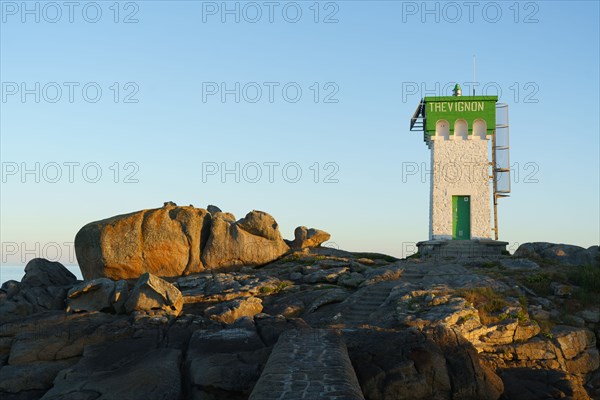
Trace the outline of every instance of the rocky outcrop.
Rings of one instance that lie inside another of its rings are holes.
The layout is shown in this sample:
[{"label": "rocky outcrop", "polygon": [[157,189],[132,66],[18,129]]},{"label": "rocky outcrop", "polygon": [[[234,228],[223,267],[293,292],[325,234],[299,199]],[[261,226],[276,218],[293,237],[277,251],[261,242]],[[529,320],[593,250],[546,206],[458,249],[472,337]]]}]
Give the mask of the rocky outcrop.
[{"label": "rocky outcrop", "polygon": [[0,317],[23,315],[50,310],[60,310],[65,308],[65,299],[69,288],[78,280],[69,270],[59,263],[40,258],[36,258],[28,262],[25,268],[25,274],[21,282],[9,281],[3,283],[0,289]]},{"label": "rocky outcrop", "polygon": [[[532,399],[565,398],[588,400],[600,393],[598,340],[600,316],[592,283],[599,277],[591,267],[575,268],[538,259],[533,263],[507,256],[492,261],[472,258],[467,262],[414,259],[400,260],[374,253],[351,253],[325,247],[311,247],[292,252],[261,267],[244,266],[235,271],[206,271],[165,280],[145,272],[136,282],[103,278],[59,286],[34,286],[19,282],[7,282],[0,290],[0,310],[6,310],[0,321],[0,397],[10,399],[137,398],[147,400],[157,398],[246,400],[251,396],[262,399],[277,397],[309,399],[321,398],[412,399]],[[249,235],[273,239],[273,221],[266,215],[254,215],[237,222],[211,207],[211,219],[224,219]],[[51,293],[56,293],[56,310],[40,307]],[[36,312],[20,314],[22,298]],[[568,294],[554,293],[559,284],[572,289]]]},{"label": "rocky outcrop", "polygon": [[183,297],[180,291],[173,285],[155,276],[145,272],[138,280],[129,295],[124,305],[125,310],[129,313],[136,311],[152,311],[177,316],[181,313],[183,306]]},{"label": "rocky outcrop", "polygon": [[255,325],[222,330],[198,330],[191,337],[186,356],[186,362],[190,377],[191,391],[195,398],[209,398],[210,393],[220,393],[224,399],[226,393],[236,393],[245,394],[245,399],[256,383],[267,360],[271,349],[261,339],[255,327]]},{"label": "rocky outcrop", "polygon": [[287,252],[289,248],[283,240],[273,217],[266,213],[259,211],[252,211],[243,218],[236,222],[218,214],[212,219],[208,241],[202,251],[202,260],[206,268],[213,270],[246,265],[252,266],[265,264],[278,258]]},{"label": "rocky outcrop", "polygon": [[168,203],[162,208],[140,211],[86,224],[75,236],[75,247],[77,259],[85,280],[101,277],[106,277],[114,280],[136,278],[145,272],[160,276],[179,276],[204,270],[200,255],[201,249],[208,239],[211,216],[206,210],[189,207],[178,207]]},{"label": "rocky outcrop", "polygon": [[204,271],[243,265],[261,265],[276,259],[289,250],[279,232],[277,224],[269,214],[254,210],[236,223],[231,214],[223,213],[211,207],[214,213],[190,206],[179,207],[168,201],[163,208],[140,211],[87,224],[76,235],[75,248],[78,261],[85,279],[106,277],[114,280],[136,278],[146,272],[163,277],[175,277]]},{"label": "rocky outcrop", "polygon": [[76,282],[77,278],[66,268],[60,262],[53,262],[43,258],[36,258],[29,261],[25,267],[25,274],[20,283],[30,286],[61,286],[70,285]]},{"label": "rocky outcrop", "polygon": [[0,381],[0,392],[13,394],[26,392],[24,394],[32,398],[36,398],[36,392],[41,391],[42,394],[52,387],[54,379],[58,372],[73,365],[77,359],[68,359],[57,361],[45,361],[28,364],[6,365],[0,369],[0,373],[2,377]]},{"label": "rocky outcrop", "polygon": [[181,377],[179,367],[181,360],[181,351],[173,348],[157,348],[155,342],[152,338],[142,338],[111,342],[88,346],[82,359],[76,364],[69,368],[63,370],[56,376],[53,387],[41,399],[46,400],[73,399],[93,399],[97,398],[112,399],[137,399],[141,400],[158,399],[176,399],[181,397]]},{"label": "rocky outcrop", "polygon": [[563,244],[559,244],[544,242],[523,243],[514,253],[515,257],[523,257],[546,260],[550,262],[566,265],[570,265],[575,266],[597,264],[600,262],[597,258],[598,252],[597,247],[593,246],[587,249],[578,246]]},{"label": "rocky outcrop", "polygon": [[214,321],[229,324],[233,323],[243,317],[253,317],[263,311],[262,300],[253,296],[248,298],[244,298],[236,299],[224,302],[206,309],[205,315]]},{"label": "rocky outcrop", "polygon": [[295,239],[287,244],[293,249],[301,249],[311,247],[317,247],[330,239],[330,234],[324,231],[312,228],[308,228],[304,226],[299,226],[294,230]]},{"label": "rocky outcrop", "polygon": [[93,311],[123,312],[123,304],[127,296],[127,285],[126,281],[121,281],[115,282],[107,278],[98,278],[89,281],[85,281],[72,287],[69,291],[67,297],[67,311],[74,312]]},{"label": "rocky outcrop", "polygon": [[423,332],[411,329],[400,332],[373,331],[364,329],[348,333],[345,337],[349,349],[350,357],[355,368],[363,392],[368,399],[429,399],[433,398],[446,399],[456,398],[465,399],[484,399],[495,400],[499,398],[503,390],[502,382],[495,374],[480,363],[475,349],[458,334],[442,326]]}]

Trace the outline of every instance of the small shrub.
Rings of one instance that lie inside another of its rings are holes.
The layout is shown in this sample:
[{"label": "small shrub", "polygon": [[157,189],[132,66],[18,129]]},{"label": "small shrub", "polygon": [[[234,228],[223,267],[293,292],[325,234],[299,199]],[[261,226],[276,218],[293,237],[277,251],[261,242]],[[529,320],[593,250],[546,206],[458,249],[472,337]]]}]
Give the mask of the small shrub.
[{"label": "small shrub", "polygon": [[457,294],[464,298],[474,306],[478,311],[480,319],[483,324],[487,324],[499,322],[500,317],[492,314],[497,313],[509,304],[508,303],[505,298],[505,294],[503,294],[496,292],[490,287],[482,287],[484,288],[463,289],[457,291]]},{"label": "small shrub", "polygon": [[501,263],[500,263],[497,261],[488,261],[481,264],[481,267],[486,268],[494,268],[501,267]]},{"label": "small shrub", "polygon": [[528,305],[527,297],[521,294],[518,296],[519,302],[520,304],[523,309],[527,309]]},{"label": "small shrub", "polygon": [[526,325],[530,321],[527,314],[524,310],[520,309],[518,313],[514,314],[505,313],[501,313],[498,317],[500,321],[503,321],[507,319],[517,319],[519,325],[522,326]]},{"label": "small shrub", "polygon": [[258,291],[262,294],[276,294],[292,284],[288,281],[281,281],[279,282],[273,286],[265,285],[267,286],[262,286]]},{"label": "small shrub", "polygon": [[546,339],[551,340],[554,338],[553,334],[550,332],[542,332],[542,334]]},{"label": "small shrub", "polygon": [[576,285],[580,287],[574,291],[574,296],[583,306],[600,304],[600,268],[590,265],[574,267],[567,273],[568,281]]},{"label": "small shrub", "polygon": [[540,273],[538,274],[531,275],[526,278],[525,285],[526,286],[537,294],[543,296],[551,295],[553,292],[550,285],[552,281],[550,274],[546,273]]},{"label": "small shrub", "polygon": [[469,313],[461,318],[458,322],[459,324],[463,324],[472,319],[475,318],[475,314],[473,313]]},{"label": "small shrub", "polygon": [[271,287],[269,286],[264,286],[260,288],[259,291],[262,294],[270,294],[275,290]]},{"label": "small shrub", "polygon": [[600,268],[590,265],[585,266],[575,267],[567,274],[570,281],[586,290],[600,292]]},{"label": "small shrub", "polygon": [[388,262],[393,262],[398,261],[398,259],[392,256],[379,253],[359,252],[352,253],[352,255],[357,258],[368,258],[372,260],[382,260]]}]

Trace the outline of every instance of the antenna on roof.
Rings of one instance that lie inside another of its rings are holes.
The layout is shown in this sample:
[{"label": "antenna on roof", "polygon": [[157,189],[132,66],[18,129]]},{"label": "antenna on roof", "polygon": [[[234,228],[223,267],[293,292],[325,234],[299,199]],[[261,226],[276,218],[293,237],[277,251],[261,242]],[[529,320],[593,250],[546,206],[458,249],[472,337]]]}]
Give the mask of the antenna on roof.
[{"label": "antenna on roof", "polygon": [[473,96],[475,96],[475,92],[476,74],[476,58],[474,54],[473,57]]}]

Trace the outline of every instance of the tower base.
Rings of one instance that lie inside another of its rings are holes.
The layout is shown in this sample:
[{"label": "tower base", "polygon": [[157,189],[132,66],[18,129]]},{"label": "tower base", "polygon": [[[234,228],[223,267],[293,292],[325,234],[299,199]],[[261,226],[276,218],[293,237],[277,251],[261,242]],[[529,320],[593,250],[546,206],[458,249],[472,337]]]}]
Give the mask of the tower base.
[{"label": "tower base", "polygon": [[459,258],[496,258],[502,255],[506,250],[507,242],[499,241],[488,239],[481,239],[477,240],[430,240],[417,243],[418,251],[421,257],[433,257],[442,259]]}]

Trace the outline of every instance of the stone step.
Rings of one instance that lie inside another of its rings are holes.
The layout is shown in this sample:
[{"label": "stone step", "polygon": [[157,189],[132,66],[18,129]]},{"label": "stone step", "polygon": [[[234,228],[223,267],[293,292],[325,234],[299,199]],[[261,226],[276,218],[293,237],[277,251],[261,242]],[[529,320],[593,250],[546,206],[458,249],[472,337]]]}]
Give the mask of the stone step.
[{"label": "stone step", "polygon": [[339,335],[331,331],[315,329],[292,330],[282,333],[270,356],[264,369],[248,400],[280,400],[317,399],[340,400],[365,400],[348,355],[346,347]]},{"label": "stone step", "polygon": [[395,283],[391,282],[387,284],[381,284],[365,289],[358,299],[343,315],[343,320],[347,325],[362,324],[367,323],[371,315],[380,309],[381,305],[386,301]]}]

